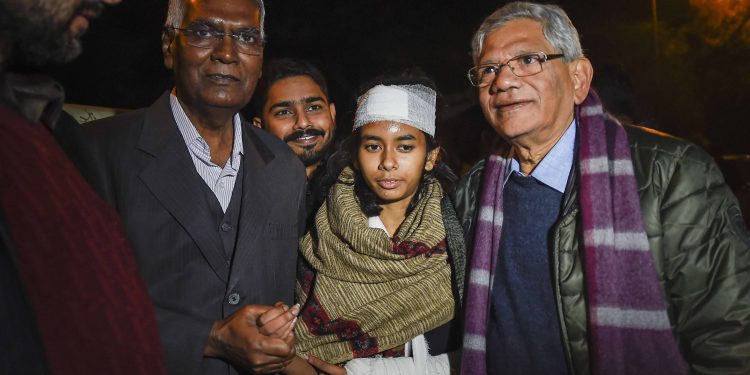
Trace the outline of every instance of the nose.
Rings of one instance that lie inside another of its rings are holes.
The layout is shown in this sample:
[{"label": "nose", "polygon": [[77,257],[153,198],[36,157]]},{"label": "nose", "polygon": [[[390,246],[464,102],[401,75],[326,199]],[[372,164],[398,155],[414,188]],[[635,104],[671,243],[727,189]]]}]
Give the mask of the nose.
[{"label": "nose", "polygon": [[500,67],[489,87],[491,93],[507,91],[514,88],[518,88],[520,82],[519,77],[516,76],[508,65]]},{"label": "nose", "polygon": [[303,110],[302,109],[297,116],[297,120],[295,124],[295,129],[299,129],[303,130],[308,128],[312,126],[312,123],[309,118],[308,113]]},{"label": "nose", "polygon": [[398,163],[397,163],[395,151],[387,149],[385,149],[382,154],[382,157],[380,165],[380,169],[386,171],[390,171],[398,169]]},{"label": "nose", "polygon": [[234,45],[234,41],[232,37],[228,35],[224,35],[216,40],[213,49],[211,58],[215,61],[219,61],[225,64],[237,63],[237,54]]}]

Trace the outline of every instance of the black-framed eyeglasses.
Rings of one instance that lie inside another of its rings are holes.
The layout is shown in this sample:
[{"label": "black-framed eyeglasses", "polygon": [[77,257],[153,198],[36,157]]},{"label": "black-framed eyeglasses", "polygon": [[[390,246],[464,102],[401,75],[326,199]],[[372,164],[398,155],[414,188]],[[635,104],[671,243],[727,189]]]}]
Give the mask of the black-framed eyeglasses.
[{"label": "black-framed eyeglasses", "polygon": [[469,80],[474,87],[485,87],[492,83],[496,78],[503,66],[508,66],[511,72],[518,77],[524,77],[534,75],[540,73],[543,69],[542,64],[546,61],[559,58],[564,57],[564,54],[547,54],[543,52],[537,52],[520,55],[512,58],[503,63],[491,63],[483,64],[470,68],[467,74]]},{"label": "black-framed eyeglasses", "polygon": [[220,31],[210,26],[203,26],[184,29],[171,26],[165,26],[165,28],[174,30],[183,33],[187,44],[198,48],[211,49],[215,47],[218,42],[222,41],[225,36],[231,37],[237,50],[237,52],[250,55],[261,55],[263,51],[264,43],[259,30],[255,28],[229,33]]}]

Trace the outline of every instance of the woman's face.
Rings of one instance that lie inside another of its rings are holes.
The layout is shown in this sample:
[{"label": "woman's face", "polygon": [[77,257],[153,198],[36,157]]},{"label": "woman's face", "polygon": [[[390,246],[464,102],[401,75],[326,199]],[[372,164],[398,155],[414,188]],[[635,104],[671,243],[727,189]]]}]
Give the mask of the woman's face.
[{"label": "woman's face", "polygon": [[364,125],[360,132],[360,144],[356,154],[355,168],[360,171],[366,184],[376,195],[379,199],[380,206],[393,205],[402,205],[407,208],[420,183],[423,171],[431,171],[435,164],[439,149],[435,148],[428,155],[425,133],[411,126],[390,121],[379,121]]}]

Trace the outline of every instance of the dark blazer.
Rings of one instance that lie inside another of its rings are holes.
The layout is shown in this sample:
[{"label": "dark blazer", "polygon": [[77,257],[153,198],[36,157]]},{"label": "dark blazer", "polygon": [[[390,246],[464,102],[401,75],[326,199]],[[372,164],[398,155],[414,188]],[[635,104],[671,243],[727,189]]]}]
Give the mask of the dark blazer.
[{"label": "dark blazer", "polygon": [[218,225],[212,216],[206,196],[205,183],[197,173],[188,150],[173,118],[167,92],[149,108],[93,122],[84,126],[88,159],[83,169],[90,182],[121,214],[140,269],[156,308],[161,339],[169,372],[175,374],[227,374],[230,366],[222,360],[203,357],[202,353],[213,321],[226,317],[245,304],[272,304],[278,301],[293,303],[298,237],[304,229],[305,211],[305,175],[303,166],[284,142],[246,123],[243,124],[242,195],[236,245],[232,262],[226,261]]}]

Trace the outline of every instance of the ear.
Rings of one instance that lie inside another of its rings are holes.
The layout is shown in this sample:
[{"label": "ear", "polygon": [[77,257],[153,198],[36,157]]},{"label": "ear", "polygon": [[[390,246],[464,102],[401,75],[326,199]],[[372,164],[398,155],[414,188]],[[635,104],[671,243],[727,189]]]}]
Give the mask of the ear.
[{"label": "ear", "polygon": [[262,126],[262,122],[261,118],[257,117],[253,117],[252,120],[253,125],[258,128],[263,128]]},{"label": "ear", "polygon": [[174,47],[173,42],[176,40],[174,30],[168,29],[165,25],[165,28],[162,34],[162,43],[161,47],[164,61],[164,65],[167,69],[171,71],[173,67],[174,61]]},{"label": "ear", "polygon": [[335,105],[334,103],[330,103],[329,106],[329,111],[333,120],[335,126],[336,114],[336,110]]},{"label": "ear", "polygon": [[435,166],[435,165],[439,159],[440,147],[436,147],[427,154],[427,159],[424,168],[425,171],[429,172],[433,170]]},{"label": "ear", "polygon": [[574,85],[574,101],[576,105],[581,104],[588,94],[593,76],[593,67],[589,60],[585,57],[581,57],[570,63],[568,68]]}]

